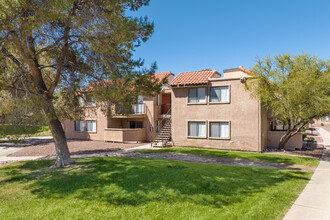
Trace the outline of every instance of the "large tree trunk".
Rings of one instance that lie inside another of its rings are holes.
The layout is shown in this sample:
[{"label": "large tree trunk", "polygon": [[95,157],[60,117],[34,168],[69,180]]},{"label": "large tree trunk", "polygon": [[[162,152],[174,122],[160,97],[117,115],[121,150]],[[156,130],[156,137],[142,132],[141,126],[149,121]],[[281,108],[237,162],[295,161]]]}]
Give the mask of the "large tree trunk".
[{"label": "large tree trunk", "polygon": [[44,106],[44,112],[49,122],[49,124],[51,131],[52,132],[55,145],[56,155],[56,161],[55,166],[59,167],[61,166],[68,165],[73,163],[75,162],[71,159],[67,144],[67,142],[64,131],[62,125],[57,116],[54,109],[53,104],[51,101],[47,101],[48,104]]}]

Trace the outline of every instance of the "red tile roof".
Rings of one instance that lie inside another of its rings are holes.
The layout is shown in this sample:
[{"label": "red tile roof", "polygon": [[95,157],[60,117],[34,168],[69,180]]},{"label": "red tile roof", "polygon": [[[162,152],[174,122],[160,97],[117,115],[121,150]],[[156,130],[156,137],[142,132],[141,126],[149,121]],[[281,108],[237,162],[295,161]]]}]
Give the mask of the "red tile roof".
[{"label": "red tile roof", "polygon": [[207,70],[205,71],[199,71],[187,72],[183,72],[176,76],[170,83],[171,86],[184,86],[195,85],[206,84],[208,83],[208,79],[213,77],[217,72],[216,70]]},{"label": "red tile roof", "polygon": [[[164,79],[171,75],[175,75],[173,73],[169,72],[159,72],[161,73],[156,73],[154,74],[155,78],[159,81],[157,82],[162,82]],[[82,91],[90,91],[92,90],[94,86],[98,86],[102,84],[100,83],[110,83],[110,81],[107,81],[103,82],[93,82]],[[116,82],[123,81],[123,80],[124,79],[120,78],[116,80],[118,81]]]},{"label": "red tile roof", "polygon": [[166,78],[171,75],[175,75],[170,72],[159,72],[161,73],[156,73],[154,74],[156,79],[158,79],[159,82],[161,82]]},{"label": "red tile roof", "polygon": [[257,76],[257,74],[247,69],[242,66],[240,66],[237,68],[244,72],[250,75]]}]

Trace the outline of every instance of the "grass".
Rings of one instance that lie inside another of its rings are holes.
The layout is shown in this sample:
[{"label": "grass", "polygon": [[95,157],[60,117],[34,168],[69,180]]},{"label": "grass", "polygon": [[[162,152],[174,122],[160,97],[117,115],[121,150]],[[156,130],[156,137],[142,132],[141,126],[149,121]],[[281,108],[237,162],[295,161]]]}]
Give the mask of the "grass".
[{"label": "grass", "polygon": [[197,155],[210,156],[222,157],[231,158],[237,158],[262,161],[268,162],[283,163],[293,165],[302,165],[306,166],[315,167],[319,164],[319,159],[312,158],[308,157],[303,157],[283,155],[268,154],[262,153],[243,152],[237,151],[215,150],[195,148],[165,148],[157,150],[150,150],[140,151],[137,153],[159,153],[163,152],[180,153],[193,154]]},{"label": "grass", "polygon": [[56,169],[49,168],[53,162],[49,160],[39,161],[19,162],[0,168],[0,219],[264,219],[281,219],[311,177],[312,173],[296,171],[246,167],[227,166],[155,159],[113,158],[90,158],[75,160],[79,163],[72,166]]},{"label": "grass", "polygon": [[8,137],[23,136],[29,135],[36,136],[50,136],[51,134],[49,126],[29,125],[0,125],[0,138]]}]

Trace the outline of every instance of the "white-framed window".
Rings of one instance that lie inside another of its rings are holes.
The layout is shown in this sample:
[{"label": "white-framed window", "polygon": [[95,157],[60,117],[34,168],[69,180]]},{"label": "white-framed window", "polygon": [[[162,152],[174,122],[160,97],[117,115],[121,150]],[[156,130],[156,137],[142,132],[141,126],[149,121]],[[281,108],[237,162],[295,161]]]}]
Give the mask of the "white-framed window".
[{"label": "white-framed window", "polygon": [[188,93],[188,102],[191,103],[205,103],[206,101],[205,97],[206,91],[205,93],[206,89],[207,88],[189,88]]},{"label": "white-framed window", "polygon": [[229,122],[210,122],[210,137],[217,138],[229,138],[229,133],[230,135],[229,128]]},{"label": "white-framed window", "polygon": [[211,87],[210,90],[210,102],[229,102],[229,87],[227,86],[222,86],[220,87]]},{"label": "white-framed window", "polygon": [[188,122],[188,136],[195,137],[206,137],[206,123],[204,122]]},{"label": "white-framed window", "polygon": [[77,131],[84,131],[84,121],[75,121],[74,124],[74,130]]},{"label": "white-framed window", "polygon": [[329,116],[323,116],[322,118],[321,116],[321,121],[329,121]]},{"label": "white-framed window", "polygon": [[96,120],[87,120],[86,123],[86,131],[91,132],[96,132]]},{"label": "white-framed window", "polygon": [[84,106],[84,104],[85,102],[83,97],[82,96],[78,96],[77,100],[78,98],[78,105],[80,106]]},{"label": "white-framed window", "polygon": [[87,106],[94,106],[92,107],[96,106],[95,97],[92,95],[87,95],[86,98]]}]

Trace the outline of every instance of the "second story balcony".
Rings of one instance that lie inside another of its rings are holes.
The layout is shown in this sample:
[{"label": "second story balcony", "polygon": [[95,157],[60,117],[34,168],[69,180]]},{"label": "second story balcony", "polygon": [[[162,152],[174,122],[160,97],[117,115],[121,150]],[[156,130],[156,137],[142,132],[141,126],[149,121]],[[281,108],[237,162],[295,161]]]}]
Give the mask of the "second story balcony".
[{"label": "second story balcony", "polygon": [[116,107],[115,110],[115,115],[112,117],[117,118],[144,118],[146,115],[146,105],[144,104],[136,104],[132,105],[131,109],[126,110],[119,107]]}]

